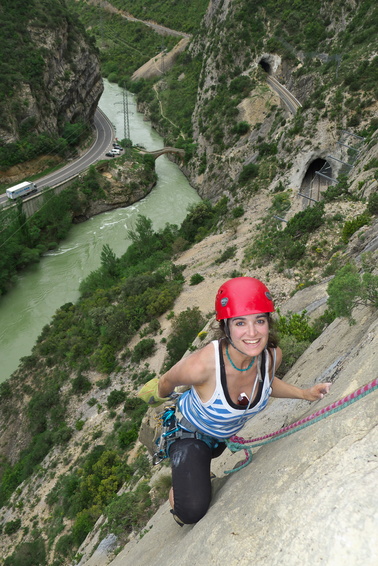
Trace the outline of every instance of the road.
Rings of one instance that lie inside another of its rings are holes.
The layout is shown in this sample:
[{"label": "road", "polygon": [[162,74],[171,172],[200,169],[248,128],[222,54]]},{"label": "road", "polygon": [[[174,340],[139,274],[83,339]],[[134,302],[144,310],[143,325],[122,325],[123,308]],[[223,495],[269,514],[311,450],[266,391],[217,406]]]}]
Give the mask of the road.
[{"label": "road", "polygon": [[133,16],[129,13],[123,10],[119,9],[114,6],[109,2],[102,0],[90,0],[92,1],[85,0],[88,5],[93,4],[97,5],[106,11],[117,14],[129,21],[139,23],[147,26],[153,29],[158,33],[165,35],[170,35],[180,37],[185,37],[190,38],[191,34],[174,30],[168,28],[153,21],[145,20],[140,19]]},{"label": "road", "polygon": [[138,19],[127,13],[122,11],[118,11],[122,17],[130,21],[143,24],[153,29],[158,33],[165,35],[169,35],[173,36],[191,38],[191,34],[174,30],[171,29],[151,21]]},{"label": "road", "polygon": [[[102,111],[98,107],[94,117],[94,125],[96,133],[96,138],[92,146],[86,153],[76,160],[69,163],[60,169],[35,181],[39,190],[47,186],[52,187],[76,175],[87,168],[92,164],[105,157],[105,153],[109,150],[114,139],[115,132],[111,123]],[[5,202],[9,201],[5,194],[0,196],[0,205]]]}]

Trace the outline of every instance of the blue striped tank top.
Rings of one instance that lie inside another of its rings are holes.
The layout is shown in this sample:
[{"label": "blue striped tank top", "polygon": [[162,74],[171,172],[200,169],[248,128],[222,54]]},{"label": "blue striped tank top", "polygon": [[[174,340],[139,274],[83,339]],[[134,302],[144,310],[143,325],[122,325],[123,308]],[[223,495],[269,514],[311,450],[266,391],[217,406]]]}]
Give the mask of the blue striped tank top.
[{"label": "blue striped tank top", "polygon": [[[260,385],[255,399],[250,408],[231,406],[232,401],[222,384],[222,372],[223,358],[220,343],[213,341],[216,366],[216,386],[213,394],[209,401],[203,403],[194,387],[184,392],[179,399],[179,409],[181,413],[194,429],[220,440],[226,439],[240,431],[248,420],[264,409],[271,393],[271,382],[269,368],[270,355],[265,351],[257,357],[257,368]],[[181,426],[185,429],[185,421]]]}]

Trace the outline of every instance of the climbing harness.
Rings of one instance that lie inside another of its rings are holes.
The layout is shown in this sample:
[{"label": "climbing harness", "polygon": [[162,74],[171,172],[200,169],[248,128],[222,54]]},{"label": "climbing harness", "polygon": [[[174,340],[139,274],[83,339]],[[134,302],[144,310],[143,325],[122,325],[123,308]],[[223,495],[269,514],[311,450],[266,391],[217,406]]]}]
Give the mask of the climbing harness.
[{"label": "climbing harness", "polygon": [[175,413],[175,405],[167,408],[158,416],[161,421],[162,430],[161,434],[156,441],[157,449],[153,456],[153,465],[158,465],[165,459],[169,457],[169,451],[173,442],[179,439],[192,438],[198,439],[206,443],[212,451],[219,446],[220,442],[216,439],[200,432],[194,429],[192,430],[186,430],[186,428],[190,428],[191,424],[183,416],[180,422],[178,420]]},{"label": "climbing harness", "polygon": [[223,472],[227,474],[238,471],[248,465],[252,459],[251,447],[245,447],[246,444],[254,444],[254,447],[261,446],[290,435],[327,417],[339,411],[364,397],[378,388],[378,377],[376,379],[351,393],[345,397],[306,417],[274,432],[263,436],[252,439],[245,439],[235,435],[226,440],[227,447],[233,452],[244,450],[246,458],[237,466],[234,469]]}]

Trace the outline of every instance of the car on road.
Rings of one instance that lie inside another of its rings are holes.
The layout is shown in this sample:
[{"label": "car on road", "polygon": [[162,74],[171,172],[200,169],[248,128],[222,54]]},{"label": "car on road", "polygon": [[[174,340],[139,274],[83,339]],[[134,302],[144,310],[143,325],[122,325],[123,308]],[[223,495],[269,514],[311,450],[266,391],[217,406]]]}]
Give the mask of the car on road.
[{"label": "car on road", "polygon": [[106,156],[111,157],[115,157],[120,155],[120,150],[114,148],[112,149],[106,153]]}]

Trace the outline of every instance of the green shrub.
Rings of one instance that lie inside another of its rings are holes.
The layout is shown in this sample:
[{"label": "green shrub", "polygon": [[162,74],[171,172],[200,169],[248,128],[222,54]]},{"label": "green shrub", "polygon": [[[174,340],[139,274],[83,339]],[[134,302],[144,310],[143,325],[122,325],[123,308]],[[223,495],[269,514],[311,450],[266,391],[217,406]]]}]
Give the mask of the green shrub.
[{"label": "green shrub", "polygon": [[57,555],[64,557],[71,557],[73,553],[74,540],[72,534],[65,534],[67,535],[62,535],[58,540],[55,547],[55,551]]},{"label": "green shrub", "polygon": [[259,173],[259,166],[253,163],[243,166],[242,170],[239,176],[239,181],[240,185],[244,185],[250,180],[257,177]]},{"label": "green shrub", "polygon": [[118,430],[118,446],[123,450],[127,450],[130,446],[133,443],[137,440],[139,432],[139,427],[136,423],[134,424],[127,422],[122,425]]},{"label": "green shrub", "polygon": [[117,362],[115,355],[115,346],[108,344],[104,344],[101,349],[97,349],[91,357],[91,361],[99,372],[106,373],[110,374],[116,368]]},{"label": "green shrub", "polygon": [[188,308],[179,314],[172,326],[172,331],[167,342],[167,346],[168,358],[165,363],[164,367],[166,370],[173,366],[178,361],[179,361],[188,349],[200,330],[202,329],[206,321],[197,306],[192,308]]},{"label": "green shrub", "polygon": [[238,218],[244,215],[245,211],[243,206],[241,205],[239,205],[232,210],[232,214],[233,218]]},{"label": "green shrub", "polygon": [[318,335],[310,324],[309,322],[309,318],[306,311],[302,311],[301,313],[289,313],[286,315],[281,315],[278,309],[278,319],[276,323],[277,329],[280,336],[292,336],[299,342],[312,342]]},{"label": "green shrub", "polygon": [[[254,239],[253,244],[245,249],[245,261],[253,261],[255,265],[261,266],[265,261],[279,260],[277,267],[282,269],[286,267],[291,267],[295,266],[305,253],[309,235],[321,226],[324,221],[324,203],[317,203],[316,205],[294,215],[287,223],[283,230],[278,229],[278,221],[271,214],[265,218],[263,222],[259,225],[259,231],[257,235]],[[279,206],[286,206],[286,199],[284,193],[280,193],[274,196],[274,200],[273,211]]]},{"label": "green shrub", "polygon": [[213,217],[212,209],[211,205],[208,201],[204,201],[200,203],[191,206],[187,215],[182,224],[181,229],[182,236],[189,242],[194,242],[198,229],[203,226],[210,222]]},{"label": "green shrub", "polygon": [[251,78],[245,75],[240,75],[235,78],[230,82],[229,89],[230,93],[234,95],[237,94],[241,94],[247,97],[253,85]]},{"label": "green shrub", "polygon": [[8,535],[10,535],[16,532],[20,529],[21,525],[21,518],[20,520],[19,518],[14,520],[6,522],[4,528],[4,533]]},{"label": "green shrub", "polygon": [[378,192],[375,192],[370,194],[368,201],[367,208],[368,213],[375,216],[378,215]]},{"label": "green shrub", "polygon": [[276,372],[277,377],[281,378],[285,376],[285,375],[309,346],[311,342],[309,341],[298,340],[293,336],[286,335],[280,338],[280,346],[282,350],[282,362],[280,366]]},{"label": "green shrub", "polygon": [[108,395],[107,400],[107,407],[110,409],[116,407],[122,403],[124,402],[127,397],[127,393],[125,391],[119,390],[114,390]]},{"label": "green shrub", "polygon": [[238,248],[235,246],[228,246],[224,251],[221,255],[221,256],[216,259],[215,262],[218,265],[234,257]]},{"label": "green shrub", "polygon": [[330,275],[334,275],[342,266],[342,260],[339,254],[335,254],[328,262],[325,267],[322,273],[323,278],[324,277],[329,277]]},{"label": "green shrub", "polygon": [[278,144],[274,143],[262,142],[258,147],[258,149],[260,157],[274,155],[276,155],[278,150],[277,145]]},{"label": "green shrub", "polygon": [[352,220],[345,222],[342,232],[341,238],[344,243],[348,243],[349,240],[353,234],[357,231],[363,226],[369,224],[371,219],[370,215],[365,213],[358,216]]},{"label": "green shrub", "polygon": [[161,325],[158,319],[154,319],[150,321],[150,322],[144,329],[141,333],[140,331],[140,337],[142,338],[147,335],[152,333],[155,334],[160,330],[161,326]]},{"label": "green shrub", "polygon": [[233,127],[232,132],[239,136],[247,134],[250,129],[250,127],[249,123],[245,121],[240,121],[242,122],[239,122]]},{"label": "green shrub", "polygon": [[84,420],[80,419],[78,419],[75,423],[75,429],[78,431],[82,430],[84,426],[85,422]]},{"label": "green shrub", "polygon": [[143,339],[134,347],[133,352],[131,356],[131,361],[134,363],[138,363],[142,360],[152,355],[155,350],[156,346],[155,340],[151,338]]},{"label": "green shrub", "polygon": [[352,311],[358,305],[366,305],[374,308],[378,308],[378,277],[368,272],[361,275],[358,271],[356,266],[352,264],[347,264],[337,272],[334,278],[329,282],[327,290],[329,296],[328,301],[329,308],[333,310],[336,316],[348,318],[350,323],[353,324]]},{"label": "green shrub", "polygon": [[169,491],[172,485],[172,479],[171,474],[166,474],[160,476],[154,484],[153,488],[154,490],[154,497],[157,501],[162,503],[167,500]]},{"label": "green shrub", "polygon": [[45,545],[43,539],[41,537],[31,542],[25,542],[20,544],[11,556],[7,557],[4,562],[4,566],[47,566]]},{"label": "green shrub", "polygon": [[277,213],[277,214],[281,214],[289,210],[291,206],[290,193],[288,192],[283,192],[281,191],[274,195],[272,202],[271,211]]},{"label": "green shrub", "polygon": [[85,376],[80,372],[78,376],[72,380],[72,391],[76,394],[83,394],[87,392],[92,388],[91,383],[87,377]]},{"label": "green shrub", "polygon": [[85,509],[77,514],[75,521],[72,528],[72,536],[74,545],[79,546],[84,540],[89,533],[93,528],[95,523],[99,516],[99,511],[95,512],[88,509]]},{"label": "green shrub", "polygon": [[150,496],[150,487],[147,482],[141,482],[138,486],[135,491],[129,492],[116,497],[108,506],[105,510],[105,514],[108,519],[108,530],[117,536],[124,535],[125,532],[128,533],[145,525],[155,509]]},{"label": "green shrub", "polygon": [[301,313],[289,313],[286,315],[281,315],[278,309],[278,319],[274,321],[273,328],[277,330],[279,337],[279,341],[283,354],[283,358],[282,363],[276,375],[282,378],[308,347],[320,334],[323,330],[310,324],[308,315],[305,310]]},{"label": "green shrub", "polygon": [[288,222],[283,232],[293,238],[299,238],[311,233],[321,226],[324,222],[324,203],[316,203],[313,207],[309,207],[304,210],[297,213]]},{"label": "green shrub", "polygon": [[190,284],[192,286],[196,285],[204,281],[204,277],[201,275],[197,273],[193,275],[192,274],[189,285]]},{"label": "green shrub", "polygon": [[200,331],[202,332],[199,332],[197,336],[198,336],[198,337],[202,342],[205,339],[208,334],[208,332],[204,331]]},{"label": "green shrub", "polygon": [[0,403],[2,400],[9,399],[12,395],[12,391],[10,385],[8,381],[7,381],[0,383]]},{"label": "green shrub", "polygon": [[136,372],[131,375],[131,379],[134,381],[136,386],[146,383],[150,380],[157,376],[155,372],[149,370],[148,368],[145,368],[141,370]]}]

